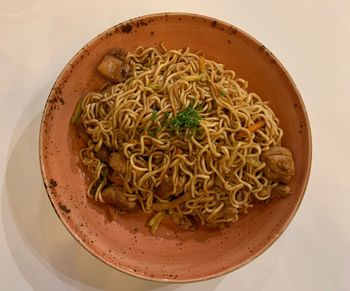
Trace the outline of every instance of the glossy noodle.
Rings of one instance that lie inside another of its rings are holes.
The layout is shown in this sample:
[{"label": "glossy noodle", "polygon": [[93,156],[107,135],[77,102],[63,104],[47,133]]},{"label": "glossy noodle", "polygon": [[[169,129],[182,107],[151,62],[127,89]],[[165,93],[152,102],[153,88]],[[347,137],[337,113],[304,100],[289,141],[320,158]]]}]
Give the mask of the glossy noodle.
[{"label": "glossy noodle", "polygon": [[[105,86],[102,91],[88,93],[78,105],[80,119],[76,122],[84,133],[86,145],[80,150],[80,158],[93,178],[87,194],[91,199],[115,205],[119,211],[134,212],[138,210],[152,214],[148,225],[153,233],[164,217],[168,217],[178,226],[185,229],[193,229],[197,226],[222,227],[235,221],[257,202],[284,195],[279,193],[294,173],[294,165],[289,151],[281,146],[282,132],[279,122],[271,108],[256,94],[248,91],[248,82],[236,76],[235,72],[214,61],[205,59],[201,52],[194,53],[188,48],[179,50],[167,49],[162,45],[159,49],[139,47],[120,58],[122,64],[128,64],[124,79]],[[277,157],[283,161],[272,164],[271,157]]]}]

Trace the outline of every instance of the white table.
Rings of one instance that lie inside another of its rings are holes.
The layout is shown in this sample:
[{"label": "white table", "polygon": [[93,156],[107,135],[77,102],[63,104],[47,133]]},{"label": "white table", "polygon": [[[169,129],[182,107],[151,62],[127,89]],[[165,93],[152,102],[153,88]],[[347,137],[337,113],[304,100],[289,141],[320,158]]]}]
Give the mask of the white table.
[{"label": "white table", "polygon": [[[350,154],[350,1],[319,1],[315,0],[271,1],[181,1],[97,1],[1,0],[0,5],[0,185],[1,192],[0,222],[0,290],[9,290],[234,290],[350,290]],[[226,276],[204,282],[189,284],[163,284],[140,280],[111,269],[96,259],[81,247],[65,229],[53,211],[43,188],[38,159],[38,133],[43,106],[56,77],[74,53],[93,37],[111,26],[135,16],[166,11],[180,11],[193,12],[218,18],[236,25],[254,36],[268,47],[282,62],[291,74],[299,88],[307,108],[312,128],[313,140],[313,165],[309,183],[304,200],[295,218],[280,239],[261,256],[246,266]]]}]

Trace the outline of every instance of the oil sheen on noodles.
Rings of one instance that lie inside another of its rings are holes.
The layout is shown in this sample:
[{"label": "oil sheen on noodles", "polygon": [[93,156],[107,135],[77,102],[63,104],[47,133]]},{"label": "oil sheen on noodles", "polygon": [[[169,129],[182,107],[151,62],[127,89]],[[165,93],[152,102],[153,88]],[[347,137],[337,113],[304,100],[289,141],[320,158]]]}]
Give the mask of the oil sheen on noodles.
[{"label": "oil sheen on noodles", "polygon": [[[204,58],[201,52],[193,53],[189,48],[178,50],[168,50],[162,44],[159,49],[139,47],[125,56],[132,69],[132,74],[123,82],[113,85],[102,91],[90,93],[82,99],[81,122],[89,138],[87,144],[80,152],[80,159],[94,177],[88,190],[89,197],[101,202],[105,202],[102,192],[109,182],[105,177],[108,170],[108,162],[101,161],[96,154],[102,146],[110,151],[122,154],[126,166],[119,176],[127,200],[137,202],[138,207],[147,213],[153,213],[153,224],[168,215],[179,225],[190,230],[195,223],[209,227],[226,225],[239,219],[239,215],[248,211],[256,201],[269,199],[272,188],[278,184],[267,178],[262,169],[267,165],[261,158],[263,152],[280,145],[283,132],[278,126],[278,120],[271,109],[257,94],[248,92],[248,82],[235,76],[235,71],[225,69],[224,65]],[[181,116],[186,120],[179,120]]]}]

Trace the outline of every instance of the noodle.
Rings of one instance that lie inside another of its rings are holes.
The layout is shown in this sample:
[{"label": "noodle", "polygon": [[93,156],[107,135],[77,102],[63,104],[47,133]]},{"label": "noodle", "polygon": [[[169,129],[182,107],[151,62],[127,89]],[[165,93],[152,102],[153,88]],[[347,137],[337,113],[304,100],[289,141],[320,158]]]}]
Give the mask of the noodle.
[{"label": "noodle", "polygon": [[80,150],[80,159],[94,178],[89,187],[87,196],[101,202],[107,202],[102,190],[110,184],[111,167],[108,160],[102,161],[97,154],[104,147],[109,154],[116,152],[122,154],[123,158],[120,163],[123,169],[114,173],[118,178],[127,201],[135,203],[145,212],[155,214],[149,224],[153,233],[164,216],[170,216],[177,225],[191,230],[195,223],[207,226],[222,226],[238,220],[240,213],[245,213],[259,200],[270,199],[271,191],[278,183],[267,178],[264,172],[266,164],[260,156],[271,148],[280,146],[283,133],[273,111],[257,94],[247,92],[248,82],[235,76],[235,71],[225,69],[223,65],[206,59],[200,53],[192,53],[189,48],[178,50],[168,50],[162,45],[160,49],[139,47],[126,55],[125,62],[131,65],[132,73],[125,81],[108,86],[99,92],[91,92],[84,97],[81,103],[81,124],[88,137],[87,144]]}]

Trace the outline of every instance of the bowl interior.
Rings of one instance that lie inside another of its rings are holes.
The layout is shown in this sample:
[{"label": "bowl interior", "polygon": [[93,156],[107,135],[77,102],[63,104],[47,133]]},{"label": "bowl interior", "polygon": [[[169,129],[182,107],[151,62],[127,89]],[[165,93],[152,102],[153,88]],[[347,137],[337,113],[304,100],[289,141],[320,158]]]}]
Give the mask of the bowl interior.
[{"label": "bowl interior", "polygon": [[[86,249],[106,263],[122,271],[147,279],[183,282],[207,279],[229,272],[247,263],[260,254],[275,241],[292,219],[303,197],[309,175],[311,159],[311,145],[310,130],[305,109],[300,96],[289,75],[269,50],[241,30],[218,20],[196,15],[175,13],[152,15],[134,19],[116,26],[101,34],[89,43],[74,56],[59,77],[52,90],[44,111],[40,136],[40,150],[42,171],[45,184],[51,202],[59,217],[70,232]],[[269,101],[279,120],[284,133],[283,144],[291,150],[295,159],[296,173],[290,184],[294,194],[286,199],[277,199],[268,204],[255,205],[247,215],[243,215],[232,227],[217,231],[199,230],[195,232],[182,231],[167,223],[161,226],[155,236],[151,236],[145,224],[147,218],[144,214],[130,215],[121,215],[116,221],[110,222],[104,208],[86,198],[87,183],[83,169],[79,166],[78,150],[80,145],[76,141],[74,131],[69,125],[69,121],[78,99],[89,91],[97,89],[103,81],[96,72],[97,66],[105,54],[114,47],[121,47],[127,51],[135,49],[139,45],[148,46],[158,46],[161,41],[168,48],[180,49],[189,46],[192,51],[202,50],[207,58],[224,64],[226,68],[233,69],[237,75],[249,81],[249,91],[255,92],[264,100]]]}]

